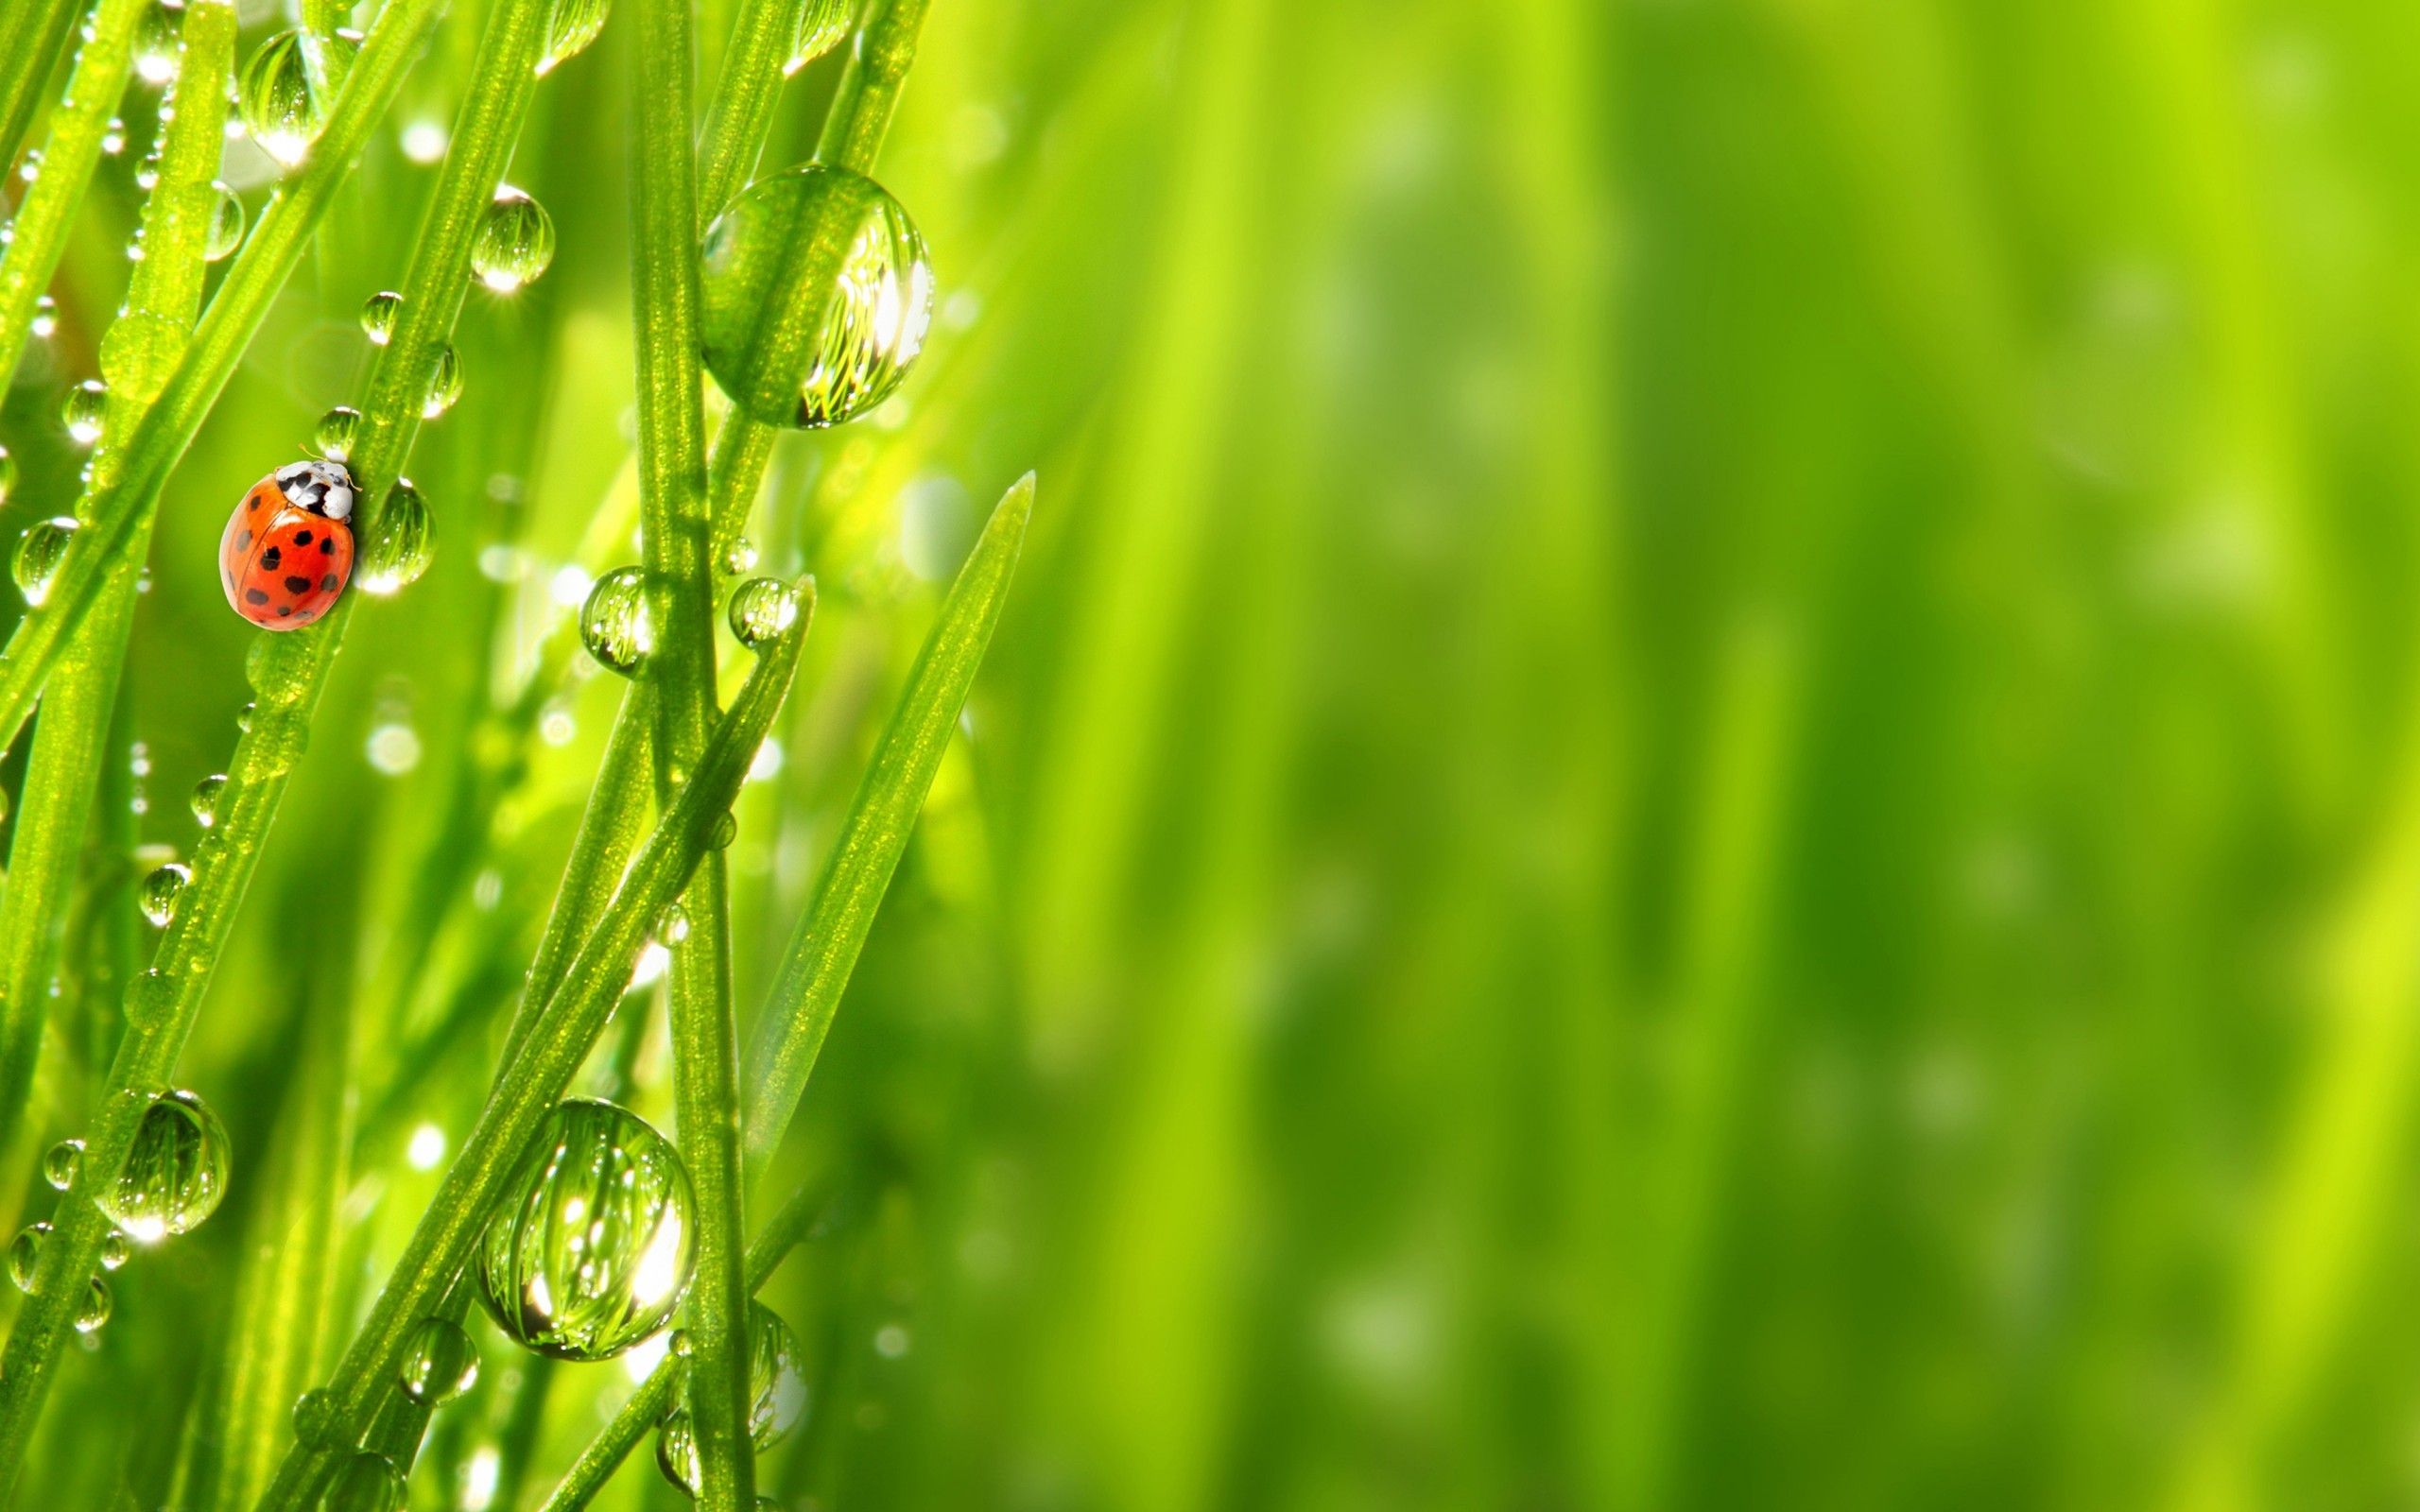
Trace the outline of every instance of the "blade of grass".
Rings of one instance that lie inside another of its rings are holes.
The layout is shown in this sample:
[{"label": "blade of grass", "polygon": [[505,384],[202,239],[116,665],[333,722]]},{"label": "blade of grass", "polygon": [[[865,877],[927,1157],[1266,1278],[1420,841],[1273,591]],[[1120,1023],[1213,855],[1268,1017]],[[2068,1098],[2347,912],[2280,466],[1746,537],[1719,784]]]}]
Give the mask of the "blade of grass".
[{"label": "blade of grass", "polygon": [[0,165],[13,162],[80,10],[78,0],[16,0],[0,18]]}]

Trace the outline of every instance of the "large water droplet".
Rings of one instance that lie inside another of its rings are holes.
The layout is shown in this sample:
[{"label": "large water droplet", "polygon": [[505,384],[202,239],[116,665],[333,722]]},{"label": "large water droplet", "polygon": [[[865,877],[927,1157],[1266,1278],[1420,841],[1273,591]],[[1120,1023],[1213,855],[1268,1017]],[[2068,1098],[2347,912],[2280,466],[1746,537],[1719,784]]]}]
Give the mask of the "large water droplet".
[{"label": "large water droplet", "polygon": [[62,401],[61,417],[71,440],[80,446],[92,446],[102,435],[108,392],[106,386],[99,379],[87,379],[68,390]]},{"label": "large water droplet", "polygon": [[385,346],[390,338],[403,301],[401,293],[389,290],[372,294],[365,301],[360,317],[362,326],[372,344]]},{"label": "large water droplet", "polygon": [[190,800],[191,809],[198,823],[206,829],[215,825],[217,806],[229,782],[226,774],[212,774],[199,781],[193,791]]},{"label": "large water droplet", "polygon": [[44,602],[59,567],[79,524],[72,517],[59,516],[36,523],[22,534],[12,564],[13,578],[28,607],[38,607]]},{"label": "large water droplet", "polygon": [[213,197],[204,247],[205,261],[219,261],[232,254],[242,243],[247,222],[246,211],[242,200],[233,188],[222,182],[211,185]]},{"label": "large water droplet", "polygon": [[314,431],[314,446],[326,459],[346,460],[357,435],[362,417],[358,409],[346,405],[336,405],[325,411]]},{"label": "large water droplet", "polygon": [[460,362],[455,347],[449,342],[436,359],[423,410],[424,419],[433,420],[442,416],[459,399],[463,385]]},{"label": "large water droplet", "polygon": [[540,203],[523,192],[508,185],[498,190],[476,232],[472,252],[472,268],[489,289],[501,293],[510,293],[542,275],[550,265],[556,249],[556,233],[549,215]]},{"label": "large water droplet", "polygon": [[365,592],[380,596],[391,594],[418,580],[425,571],[433,555],[431,515],[419,490],[406,479],[399,479],[390,490],[375,524],[375,535],[364,551],[360,583]]},{"label": "large water droplet", "polygon": [[534,71],[542,77],[562,61],[584,50],[596,37],[608,17],[608,0],[556,0],[548,19],[547,40]]},{"label": "large water droplet", "polygon": [[[762,423],[818,428],[844,421],[877,404],[897,387],[921,350],[930,316],[933,278],[923,238],[903,208],[874,181],[842,168],[812,165],[775,174],[750,186],[707,228],[703,249],[703,335],[705,363],[720,388],[740,407]],[[838,276],[828,290],[810,287],[810,264],[833,247],[840,249]]]},{"label": "large water droplet", "polygon": [[408,1493],[404,1474],[388,1459],[370,1451],[354,1452],[332,1480],[320,1504],[324,1512],[402,1512]]},{"label": "large water droplet", "polygon": [[[804,1418],[809,1400],[803,1366],[803,1353],[796,1336],[781,1317],[759,1302],[750,1303],[748,1331],[751,1397],[748,1431],[759,1452],[776,1446]],[[667,1418],[658,1433],[657,1456],[659,1468],[667,1479],[685,1492],[694,1492],[698,1472],[695,1437],[688,1413],[683,1408]]]},{"label": "large water droplet", "polygon": [[423,1319],[410,1337],[400,1371],[400,1388],[411,1401],[433,1408],[459,1396],[476,1382],[479,1364],[476,1349],[467,1332],[448,1317],[432,1316]]},{"label": "large water droplet", "polygon": [[85,1145],[81,1139],[69,1138],[59,1142],[48,1149],[43,1159],[43,1171],[45,1181],[56,1190],[66,1191],[74,1182],[79,1171]]},{"label": "large water droplet", "polygon": [[755,578],[742,585],[731,598],[728,615],[733,633],[744,645],[757,649],[795,626],[800,610],[799,595],[792,585],[771,578]]},{"label": "large water droplet", "polygon": [[12,1281],[20,1291],[28,1293],[32,1291],[42,1250],[52,1230],[50,1223],[37,1221],[21,1229],[11,1242],[8,1256],[9,1270]]},{"label": "large water droplet", "polygon": [[261,149],[288,168],[302,162],[323,127],[334,99],[358,48],[354,40],[343,33],[324,37],[291,28],[274,35],[262,43],[243,68],[237,100],[241,119]]},{"label": "large water droplet", "polygon": [[140,23],[135,41],[134,71],[143,81],[153,86],[164,86],[175,77],[180,62],[182,10],[156,2],[147,8]]},{"label": "large water droplet", "polygon": [[785,76],[793,74],[827,52],[848,35],[853,18],[854,0],[804,0],[784,68]]},{"label": "large water droplet", "polygon": [[551,1112],[530,1155],[515,1174],[481,1240],[475,1262],[484,1303],[504,1331],[530,1349],[559,1358],[594,1361],[619,1353],[666,1327],[688,1285],[694,1263],[693,1197],[686,1170],[671,1143],[644,1121],[614,1104],[579,1099],[562,1102]]},{"label": "large water droplet", "polygon": [[89,1280],[73,1324],[78,1332],[91,1333],[104,1326],[112,1314],[113,1300],[110,1287],[98,1275]]},{"label": "large water droplet", "polygon": [[154,926],[164,927],[172,920],[177,901],[190,881],[190,869],[182,864],[172,862],[158,867],[146,876],[140,886],[139,902],[144,915]]},{"label": "large water droplet", "polygon": [[212,1215],[225,1194],[229,1170],[229,1139],[217,1116],[197,1093],[175,1090],[155,1099],[144,1114],[129,1155],[115,1180],[105,1185],[95,1197],[100,1210],[136,1243],[147,1245],[189,1230]]},{"label": "large water droplet", "polygon": [[624,675],[633,674],[652,648],[652,630],[644,570],[631,565],[609,572],[596,580],[580,609],[580,634],[587,650],[600,664]]}]

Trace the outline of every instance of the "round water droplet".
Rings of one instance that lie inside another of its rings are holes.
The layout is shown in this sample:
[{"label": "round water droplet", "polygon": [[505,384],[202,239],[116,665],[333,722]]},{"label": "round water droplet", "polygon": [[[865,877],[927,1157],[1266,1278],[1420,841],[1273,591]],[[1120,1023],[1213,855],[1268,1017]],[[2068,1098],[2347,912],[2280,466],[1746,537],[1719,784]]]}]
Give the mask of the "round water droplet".
[{"label": "round water droplet", "polygon": [[[797,1337],[782,1318],[761,1303],[750,1303],[748,1331],[751,1395],[748,1431],[757,1452],[769,1450],[784,1439],[804,1417],[809,1398]],[[694,1492],[699,1470],[693,1425],[685,1408],[667,1417],[658,1433],[657,1463],[666,1479],[685,1492]]]},{"label": "round water droplet", "polygon": [[106,386],[99,379],[88,379],[69,389],[62,402],[61,418],[71,440],[80,446],[92,446],[102,435],[108,392]]},{"label": "round water droplet", "polygon": [[707,835],[707,845],[710,850],[726,850],[735,840],[737,828],[735,816],[727,811],[717,816]]},{"label": "round water droplet", "polygon": [[460,362],[455,347],[449,343],[437,357],[423,410],[424,419],[433,420],[442,416],[459,399],[463,385]]},{"label": "round water droplet", "polygon": [[79,1333],[92,1333],[106,1324],[112,1314],[113,1300],[110,1287],[98,1275],[90,1278],[73,1325]]},{"label": "round water droplet", "polygon": [[182,10],[157,3],[147,8],[138,26],[135,44],[134,71],[144,82],[162,87],[174,77],[180,64]]},{"label": "round water droplet", "polygon": [[403,301],[401,294],[394,291],[383,291],[371,295],[364,302],[360,318],[365,333],[373,344],[383,346],[389,340]]},{"label": "round water droplet", "polygon": [[190,869],[182,864],[171,862],[155,868],[145,877],[139,890],[140,908],[147,920],[157,927],[165,927],[172,919],[178,899],[190,881]]},{"label": "round water droplet", "polygon": [[849,34],[855,7],[852,0],[804,0],[784,67],[784,75],[792,75],[831,49]]},{"label": "round water droplet", "polygon": [[600,576],[591,588],[580,612],[580,634],[587,650],[600,664],[624,675],[633,674],[652,648],[652,627],[643,569],[632,566],[616,569]]},{"label": "round water droplet", "polygon": [[19,1290],[31,1293],[42,1250],[52,1230],[50,1223],[38,1221],[20,1230],[9,1246],[8,1262],[10,1278]]},{"label": "round water droplet", "polygon": [[464,1330],[447,1317],[432,1316],[421,1320],[408,1342],[400,1375],[400,1388],[411,1401],[432,1408],[458,1398],[476,1382],[479,1362],[475,1346]]},{"label": "round water droplet", "polygon": [[85,1143],[79,1139],[69,1138],[55,1143],[45,1154],[43,1164],[43,1171],[45,1181],[56,1190],[64,1192],[73,1184],[80,1169]]},{"label": "round water droplet", "polygon": [[321,417],[314,432],[314,445],[323,457],[335,460],[346,460],[357,435],[362,419],[361,412],[352,406],[338,405],[331,408]]},{"label": "round water droplet", "polygon": [[498,190],[476,232],[472,252],[473,271],[490,290],[510,293],[542,275],[550,265],[556,249],[556,233],[549,215],[540,203],[518,189],[506,186]]},{"label": "round water droplet", "polygon": [[249,732],[252,727],[252,720],[257,708],[256,701],[248,700],[239,710],[234,719],[240,732]]},{"label": "round water droplet", "polygon": [[337,1437],[337,1404],[327,1389],[315,1387],[304,1392],[296,1399],[292,1412],[292,1420],[297,1441],[306,1447],[333,1443]]},{"label": "round water droplet", "polygon": [[55,334],[57,323],[56,301],[53,297],[45,294],[37,298],[32,318],[29,323],[29,330],[32,335],[40,339],[46,339]]},{"label": "round water droplet", "polygon": [[288,168],[302,162],[323,127],[334,99],[358,48],[348,35],[322,36],[291,28],[265,40],[243,67],[237,99],[238,113],[259,147]]},{"label": "round water droplet", "polygon": [[726,575],[735,576],[752,572],[758,564],[759,557],[758,549],[750,538],[743,536],[734,539],[722,555],[721,569]]},{"label": "round water droplet", "polygon": [[18,473],[18,465],[5,446],[0,446],[0,505],[5,505],[15,485]]},{"label": "round water droplet", "polygon": [[29,608],[43,605],[71,540],[80,526],[72,517],[60,516],[42,521],[27,528],[21,536],[12,567],[13,579]]},{"label": "round water droplet", "polygon": [[130,1257],[130,1246],[126,1235],[121,1231],[113,1229],[104,1236],[100,1249],[101,1263],[106,1270],[113,1271],[122,1267]]},{"label": "round water droplet", "polygon": [[755,649],[776,639],[796,624],[801,607],[798,593],[791,585],[772,578],[755,578],[742,585],[733,595],[727,614],[734,635],[745,645]]},{"label": "round water droplet", "polygon": [[134,176],[135,183],[140,190],[149,194],[157,186],[161,158],[160,150],[156,146],[139,162]]},{"label": "round water droplet", "polygon": [[433,553],[431,515],[421,494],[408,479],[399,479],[390,490],[375,524],[375,535],[364,551],[360,580],[363,591],[380,596],[391,594],[418,580],[429,565]]},{"label": "round water droplet", "polygon": [[233,253],[241,245],[247,225],[247,214],[242,200],[233,188],[222,182],[216,182],[211,187],[213,197],[204,247],[205,261],[218,262]]},{"label": "round water droplet", "polygon": [[210,1216],[224,1195],[229,1171],[229,1139],[217,1116],[197,1093],[175,1090],[153,1100],[144,1115],[129,1155],[115,1180],[106,1184],[95,1196],[98,1208],[134,1242],[147,1245],[192,1229]]},{"label": "round water droplet", "polygon": [[529,1157],[515,1173],[475,1256],[482,1300],[505,1332],[535,1351],[564,1359],[597,1360],[619,1353],[666,1327],[688,1285],[694,1263],[693,1195],[685,1168],[672,1144],[643,1120],[613,1104],[579,1099],[562,1102],[550,1114]]},{"label": "round water droplet", "polygon": [[[921,350],[930,317],[933,279],[924,240],[904,209],[874,181],[840,168],[808,165],[770,176],[750,186],[709,226],[703,241],[703,337],[705,365],[725,394],[759,422],[804,427],[836,425],[877,404],[897,387]],[[813,266],[835,266],[838,276],[820,283]]]},{"label": "round water droplet", "polygon": [[405,1476],[389,1460],[372,1452],[361,1451],[353,1453],[331,1480],[320,1505],[324,1512],[402,1512],[408,1493]]},{"label": "round water droplet", "polygon": [[667,945],[678,945],[686,941],[691,930],[691,921],[685,910],[676,902],[667,906],[658,922],[653,936],[659,942]]},{"label": "round water droplet", "polygon": [[584,50],[596,38],[606,22],[609,8],[608,0],[555,0],[548,19],[547,39],[534,71],[542,77],[562,61]]},{"label": "round water droplet", "polygon": [[122,154],[127,143],[126,129],[122,118],[112,116],[107,121],[100,144],[102,153],[113,157]]},{"label": "round water droplet", "polygon": [[199,781],[193,791],[190,801],[192,811],[198,822],[206,829],[215,825],[217,806],[228,783],[226,774],[213,774]]}]

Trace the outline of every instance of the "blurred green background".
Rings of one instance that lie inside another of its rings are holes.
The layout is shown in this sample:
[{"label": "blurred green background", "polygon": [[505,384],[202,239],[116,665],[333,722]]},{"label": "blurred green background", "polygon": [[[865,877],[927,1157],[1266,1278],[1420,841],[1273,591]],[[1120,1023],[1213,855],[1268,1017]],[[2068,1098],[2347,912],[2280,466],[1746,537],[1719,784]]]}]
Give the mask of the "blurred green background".
[{"label": "blurred green background", "polygon": [[[812,1425],[766,1461],[788,1508],[2399,1507],[2420,1503],[2420,1321],[2397,1299],[2420,1254],[2412,1109],[2420,1090],[2420,664],[2412,657],[2420,402],[2420,9],[2362,1],[1411,0],[938,0],[880,172],[930,240],[941,294],[922,366],[873,420],[785,443],[754,525],[768,568],[815,571],[823,598],[798,698],[738,813],[736,975],[753,1009],[951,567],[1006,484],[1039,469],[1034,528],[991,661],[847,1000],[777,1181],[829,1191],[827,1220],[766,1293],[809,1345]],[[467,1127],[619,687],[597,677],[546,716],[529,779],[476,844],[437,854],[435,820],[489,762],[472,721],[510,692],[557,594],[632,554],[581,537],[631,485],[621,27],[544,86],[513,170],[563,232],[555,270],[510,301],[475,292],[460,331],[467,391],[413,458],[440,536],[430,577],[363,614],[183,1073],[235,1128],[236,1193],[211,1226],[120,1273],[117,1309],[54,1400],[34,1477],[51,1506],[155,1507],[208,1435],[256,1196],[310,1016],[357,1013],[356,1130]],[[449,117],[482,6],[463,3],[164,500],[128,720],[150,762],[142,844],[190,849],[183,795],[232,746],[245,638],[208,566],[225,510],[360,383],[359,301],[395,280],[432,174],[405,146]],[[26,475],[0,520],[14,529],[65,507],[76,465],[55,416],[122,284],[136,143],[87,207],[53,339],[27,360],[0,423]],[[381,1275],[431,1181],[399,1139],[350,1151],[337,1312]],[[523,1364],[491,1330],[479,1393],[441,1418],[414,1506],[481,1507]],[[555,1370],[527,1497],[544,1488],[630,1386],[616,1365]],[[2,1194],[39,1212],[35,1154],[84,1119],[90,1054],[65,1035]],[[472,999],[480,1017],[430,1082],[381,1112],[396,1047]],[[791,81],[765,167],[804,158],[838,62]],[[297,961],[280,925],[297,911],[352,921],[345,960]],[[448,902],[436,946],[398,959],[391,924],[433,881]],[[637,1463],[604,1505],[681,1504]],[[664,1066],[648,1057],[631,1103],[669,1126]],[[237,146],[229,169],[257,212],[268,173]]]}]

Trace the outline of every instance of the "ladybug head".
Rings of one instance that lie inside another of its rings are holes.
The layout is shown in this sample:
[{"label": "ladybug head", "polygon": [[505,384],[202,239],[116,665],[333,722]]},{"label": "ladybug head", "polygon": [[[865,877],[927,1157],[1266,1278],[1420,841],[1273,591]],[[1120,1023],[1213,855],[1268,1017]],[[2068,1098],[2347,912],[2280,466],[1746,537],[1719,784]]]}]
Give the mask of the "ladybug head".
[{"label": "ladybug head", "polygon": [[341,463],[328,460],[310,460],[288,465],[275,474],[277,486],[293,505],[338,523],[349,523],[357,488],[351,473]]}]

